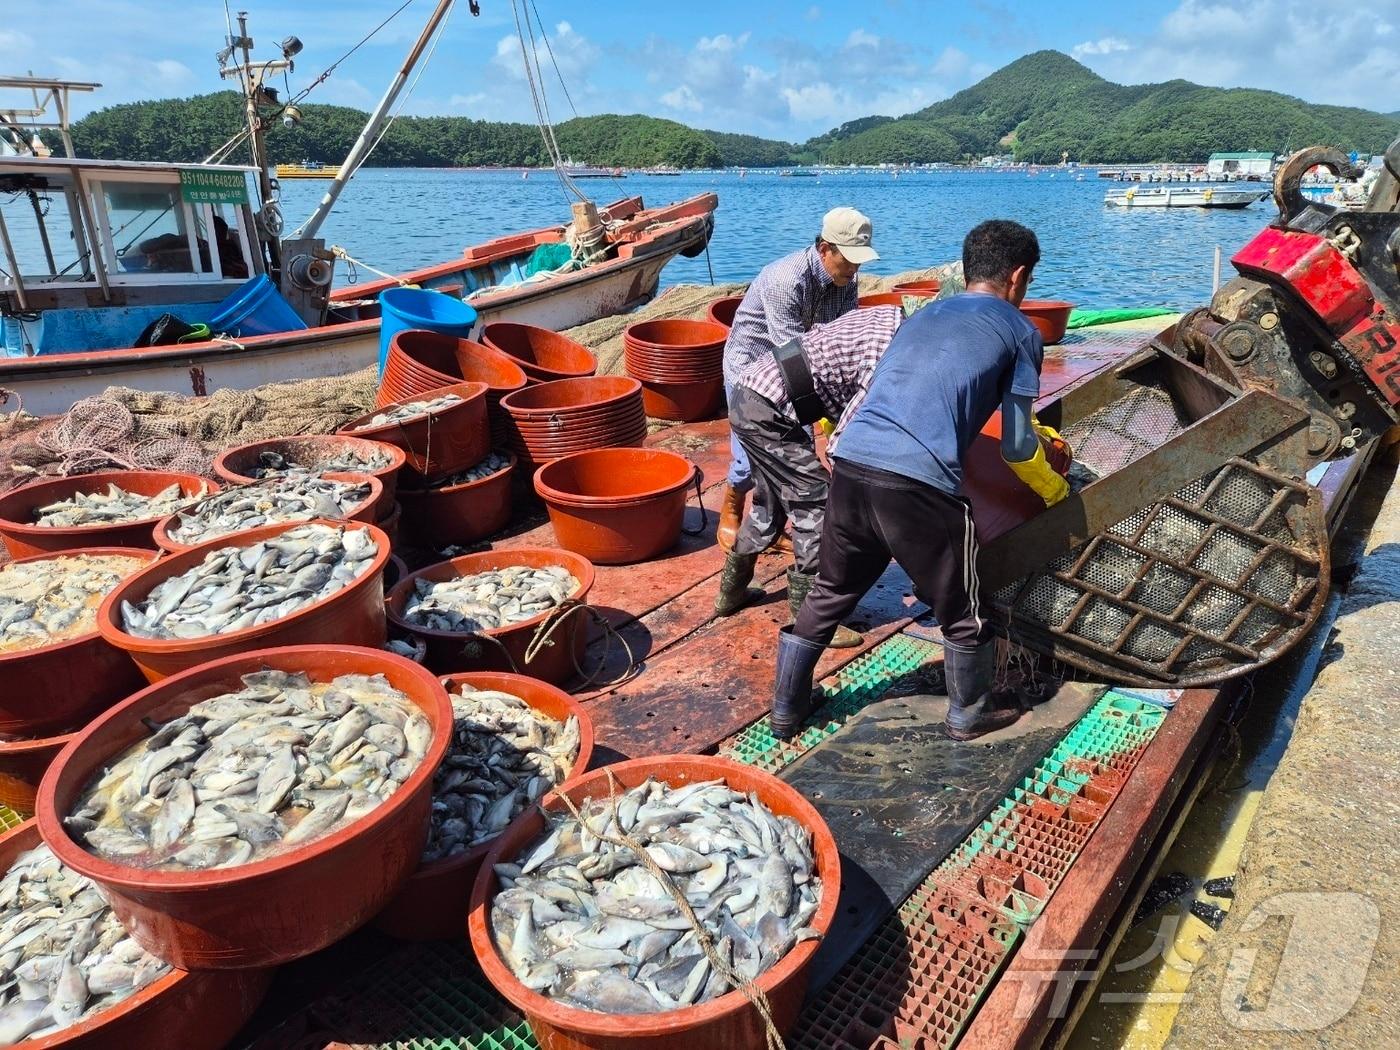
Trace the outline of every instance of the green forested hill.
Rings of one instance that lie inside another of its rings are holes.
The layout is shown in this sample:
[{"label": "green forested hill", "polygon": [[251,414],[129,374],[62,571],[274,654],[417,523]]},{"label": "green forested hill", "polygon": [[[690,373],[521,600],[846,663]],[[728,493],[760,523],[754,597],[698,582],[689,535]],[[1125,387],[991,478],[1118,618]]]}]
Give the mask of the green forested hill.
[{"label": "green forested hill", "polygon": [[1180,80],[1157,84],[1125,86],[1109,82],[1064,54],[1043,50],[1021,58],[954,96],[895,121],[847,132],[863,122],[851,122],[821,138],[825,158],[834,163],[877,163],[883,161],[951,161],[1010,151],[1021,161],[1057,162],[1063,152],[1084,162],[1203,162],[1211,152],[1245,150],[1285,151],[1319,143],[1370,152],[1381,150],[1400,132],[1400,119],[1355,108],[1316,105],[1269,91],[1204,87]]},{"label": "green forested hill", "polygon": [[[1085,163],[1202,162],[1214,151],[1284,151],[1322,143],[1369,153],[1382,151],[1400,132],[1400,115],[1314,104],[1265,90],[1209,88],[1183,81],[1127,86],[1111,83],[1059,51],[1040,51],[1024,57],[949,98],[905,117],[872,116],[848,122],[799,146],[749,135],[697,130],[673,121],[638,115],[587,116],[563,122],[555,131],[561,149],[580,163],[632,167],[780,166],[820,161],[836,164],[959,162],[1006,151],[1031,162],[1057,162],[1063,154]],[[80,156],[194,162],[209,154],[243,125],[237,95],[225,92],[194,97],[119,105],[93,113],[73,126]],[[531,124],[478,121],[460,117],[401,117],[390,128],[370,161],[379,166],[540,166],[548,161],[539,131]],[[268,138],[273,161],[337,162],[344,158],[365,120],[365,114],[352,108],[307,104],[302,123],[292,130],[277,125]]]}]

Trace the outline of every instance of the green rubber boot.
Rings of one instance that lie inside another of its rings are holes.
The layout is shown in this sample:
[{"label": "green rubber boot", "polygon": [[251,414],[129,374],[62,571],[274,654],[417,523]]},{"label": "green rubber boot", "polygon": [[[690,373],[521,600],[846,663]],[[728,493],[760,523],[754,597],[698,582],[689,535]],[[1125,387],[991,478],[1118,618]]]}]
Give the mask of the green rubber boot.
[{"label": "green rubber boot", "polygon": [[717,616],[729,616],[762,597],[764,592],[749,586],[753,578],[758,554],[740,554],[731,552],[727,555],[720,579],[719,592],[715,601],[715,611]]}]

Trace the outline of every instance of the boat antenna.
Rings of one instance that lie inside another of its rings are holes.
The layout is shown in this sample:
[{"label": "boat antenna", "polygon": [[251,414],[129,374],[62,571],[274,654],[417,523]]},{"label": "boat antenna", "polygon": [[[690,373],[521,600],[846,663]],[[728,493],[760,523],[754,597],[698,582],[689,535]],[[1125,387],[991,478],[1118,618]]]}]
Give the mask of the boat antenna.
[{"label": "boat antenna", "polygon": [[[588,203],[589,199],[577,185],[566,169],[555,135],[551,119],[531,23],[529,8],[524,0],[512,0],[512,9],[515,20],[525,74],[542,139],[566,198],[576,198],[581,202]],[[530,42],[525,41],[529,29]],[[524,21],[522,26],[522,8]]]},{"label": "boat antenna", "polygon": [[[420,57],[453,5],[453,0],[440,0],[401,67],[373,112],[314,212],[296,231],[296,237],[315,237],[348,181],[377,145],[389,113]],[[469,4],[474,14],[478,13],[477,4]]]}]

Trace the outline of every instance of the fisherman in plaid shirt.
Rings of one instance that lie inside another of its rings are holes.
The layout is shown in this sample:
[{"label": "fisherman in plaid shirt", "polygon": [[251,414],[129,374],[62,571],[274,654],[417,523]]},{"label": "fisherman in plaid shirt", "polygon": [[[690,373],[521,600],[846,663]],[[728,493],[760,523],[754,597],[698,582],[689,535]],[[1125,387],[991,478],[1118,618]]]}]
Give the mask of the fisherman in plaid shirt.
[{"label": "fisherman in plaid shirt", "polygon": [[[770,358],[774,350],[817,324],[825,324],[857,308],[856,276],[860,265],[879,258],[871,246],[871,220],[851,207],[839,207],[827,213],[814,244],[774,262],[763,269],[749,287],[737,311],[725,346],[723,367],[726,396],[732,400],[738,380],[754,363]],[[746,497],[754,485],[748,457],[735,435],[731,434],[731,460],[717,534],[718,543],[727,552],[731,550],[744,513]]]},{"label": "fisherman in plaid shirt", "polygon": [[[754,476],[753,504],[744,520],[722,572],[716,613],[728,616],[762,593],[749,590],[758,556],[781,534],[785,523],[791,521],[794,564],[788,573],[789,607],[794,620],[816,576],[821,532],[830,476],[817,456],[810,428],[799,421],[778,357],[770,353],[752,363],[737,379],[729,405],[731,429],[747,455]],[[855,310],[830,323],[814,327],[797,338],[824,418],[840,421],[848,405],[862,398],[874,369],[904,318],[902,307],[886,306]],[[841,626],[830,644],[838,647],[859,645],[860,634]],[[839,423],[832,442],[839,440]]]}]

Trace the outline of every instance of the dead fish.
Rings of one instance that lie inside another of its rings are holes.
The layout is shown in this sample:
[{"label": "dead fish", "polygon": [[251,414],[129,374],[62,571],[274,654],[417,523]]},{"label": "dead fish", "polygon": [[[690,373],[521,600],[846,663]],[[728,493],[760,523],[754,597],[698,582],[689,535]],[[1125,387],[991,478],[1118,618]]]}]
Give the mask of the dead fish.
[{"label": "dead fish", "polygon": [[486,571],[443,581],[418,580],[402,615],[408,622],[432,629],[462,633],[474,633],[520,622],[561,605],[579,590],[579,581],[562,566],[531,567],[521,565]]},{"label": "dead fish", "polygon": [[509,453],[493,450],[483,459],[465,470],[432,483],[429,487],[435,489],[459,485],[483,479],[499,472],[509,465],[511,461]]},{"label": "dead fish", "polygon": [[370,483],[335,480],[305,474],[290,476],[275,476],[243,485],[231,487],[199,500],[180,512],[168,531],[171,538],[180,544],[193,545],[214,538],[270,524],[316,518],[346,518],[367,501],[371,491]]},{"label": "dead fish", "polygon": [[124,579],[148,564],[140,559],[110,555],[71,554],[35,561],[7,564],[0,568],[0,653],[17,651],[51,644],[94,631],[96,627],[96,610],[106,596]]},{"label": "dead fish", "polygon": [[170,724],[147,724],[152,734],[115,757],[85,787],[65,822],[71,833],[90,851],[132,867],[179,870],[231,867],[270,856],[318,838],[374,810],[396,792],[421,763],[433,740],[432,726],[410,699],[380,675],[344,674],[328,682],[313,682],[303,674],[269,670],[243,675],[242,689],[201,700]]},{"label": "dead fish", "polygon": [[368,473],[386,468],[393,462],[390,453],[377,443],[373,451],[365,455],[351,449],[332,454],[308,459],[294,459],[272,450],[262,450],[259,454],[258,463],[246,473],[257,479],[300,473],[304,474],[321,475],[328,473]]},{"label": "dead fish", "polygon": [[450,393],[433,399],[405,402],[392,406],[385,411],[377,413],[366,423],[359,424],[354,430],[364,430],[404,421],[439,411],[464,401],[459,395]]},{"label": "dead fish", "polygon": [[186,495],[180,484],[173,484],[153,495],[147,495],[123,489],[110,482],[105,491],[85,493],[79,492],[68,498],[34,509],[33,523],[42,527],[78,528],[129,523],[164,517],[199,500],[208,494],[208,485],[203,485],[193,495]]},{"label": "dead fish", "polygon": [[618,830],[633,837],[690,903],[722,962],[750,981],[776,963],[798,942],[818,935],[807,924],[821,902],[821,881],[815,874],[810,833],[790,817],[775,815],[754,796],[733,791],[719,780],[672,787],[652,779],[617,796],[591,799],[579,806],[583,822],[568,814],[549,816],[545,833],[521,851],[518,863],[495,866],[502,888],[491,902],[490,921],[495,941],[514,973],[532,988],[559,1001],[601,1012],[648,1013],[709,1001],[730,989],[729,979],[699,949],[694,928],[660,879],[645,867],[631,849],[615,842]]}]

